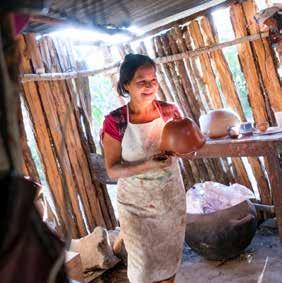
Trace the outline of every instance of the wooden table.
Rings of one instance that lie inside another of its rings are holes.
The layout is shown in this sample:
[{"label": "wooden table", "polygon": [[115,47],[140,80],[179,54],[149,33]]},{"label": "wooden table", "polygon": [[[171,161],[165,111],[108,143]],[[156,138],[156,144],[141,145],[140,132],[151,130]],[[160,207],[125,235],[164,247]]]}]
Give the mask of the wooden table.
[{"label": "wooden table", "polygon": [[282,242],[282,164],[281,160],[282,148],[282,132],[274,134],[262,135],[255,134],[251,136],[235,139],[227,138],[212,140],[208,140],[205,146],[198,152],[194,158],[209,158],[232,157],[257,156],[263,156],[265,159],[265,163],[271,185],[273,198],[277,220],[279,236]]}]

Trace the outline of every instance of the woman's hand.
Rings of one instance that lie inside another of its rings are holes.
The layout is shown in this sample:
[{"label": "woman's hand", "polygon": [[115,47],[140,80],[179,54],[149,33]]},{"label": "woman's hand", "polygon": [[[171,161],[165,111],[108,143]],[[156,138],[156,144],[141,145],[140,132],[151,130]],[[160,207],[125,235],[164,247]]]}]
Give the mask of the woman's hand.
[{"label": "woman's hand", "polygon": [[172,157],[166,154],[159,154],[154,156],[148,160],[144,161],[134,162],[121,162],[121,143],[110,136],[106,133],[105,133],[103,141],[104,150],[105,158],[105,164],[108,175],[110,177],[113,179],[116,179],[124,177],[128,177],[144,173],[151,170],[160,169],[165,168],[171,165],[172,161]]},{"label": "woman's hand", "polygon": [[150,159],[146,161],[145,162],[145,166],[149,169],[147,170],[162,169],[168,167],[172,164],[172,157],[168,155],[162,154],[157,154],[159,155],[155,155]]}]

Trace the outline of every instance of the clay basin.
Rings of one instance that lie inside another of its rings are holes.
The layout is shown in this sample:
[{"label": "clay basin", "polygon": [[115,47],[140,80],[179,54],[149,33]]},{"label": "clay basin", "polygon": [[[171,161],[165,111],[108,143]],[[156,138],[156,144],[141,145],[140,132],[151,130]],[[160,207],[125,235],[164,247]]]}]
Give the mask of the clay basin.
[{"label": "clay basin", "polygon": [[230,110],[224,109],[219,109],[217,110],[213,110],[206,114],[207,115],[202,115],[199,120],[200,127],[202,132],[211,138],[218,138],[223,137],[228,135],[228,132],[230,128],[235,127],[239,127],[240,125],[240,119],[236,113]]},{"label": "clay basin", "polygon": [[185,238],[186,241],[191,248],[199,254],[210,260],[220,260],[233,258],[239,255],[250,243],[256,232],[256,211],[254,205],[248,200],[247,200],[232,207],[207,214],[187,214],[187,222]]},{"label": "clay basin", "polygon": [[168,122],[165,125],[162,132],[160,148],[161,152],[171,152],[178,155],[187,154],[194,152],[200,149],[204,144],[206,140],[199,128],[194,121],[188,118],[175,119]]}]

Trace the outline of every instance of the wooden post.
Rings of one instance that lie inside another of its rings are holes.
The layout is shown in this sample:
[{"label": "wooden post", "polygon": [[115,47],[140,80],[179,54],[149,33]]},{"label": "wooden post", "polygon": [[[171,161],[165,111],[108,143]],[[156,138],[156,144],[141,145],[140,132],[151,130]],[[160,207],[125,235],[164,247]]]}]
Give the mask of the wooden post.
[{"label": "wooden post", "polygon": [[[198,98],[201,104],[204,111],[202,112],[206,113],[209,110],[211,109],[211,104],[210,99],[208,96],[208,88],[204,81],[200,72],[199,64],[196,62],[200,63],[200,61],[199,57],[190,57],[191,65],[191,73],[194,78],[196,82],[196,86],[194,87],[198,89],[198,94],[199,94]],[[192,42],[193,41],[188,29],[187,25],[183,31],[183,38],[185,42],[185,45],[188,51],[193,51]]]},{"label": "wooden post", "polygon": [[[185,65],[183,60],[180,60],[175,62],[175,66],[178,72],[183,88],[185,92],[184,94],[191,108],[192,114],[193,114],[192,118],[197,122],[195,123],[199,123],[199,118],[201,114],[200,111],[200,105],[197,99],[195,99],[195,95],[192,86],[191,80],[186,70]],[[173,29],[168,32],[168,41],[172,53],[179,53],[179,51],[178,47],[176,43],[177,39],[179,42],[179,37],[175,34],[175,29]]]},{"label": "wooden post", "polygon": [[[172,61],[172,63],[167,63],[167,70],[170,72],[167,72],[168,78],[170,78],[171,82],[174,86],[175,92],[175,97],[178,104],[182,109],[183,113],[188,116],[193,117],[193,113],[190,105],[185,93],[185,90],[181,82],[181,79],[177,73],[175,69],[175,65]],[[171,51],[169,46],[169,42],[167,36],[163,35],[159,37],[158,36],[159,42],[159,47],[165,55],[170,55]]]},{"label": "wooden post", "polygon": [[[260,84],[256,66],[250,44],[249,42],[240,44],[238,47],[238,52],[241,65],[243,71],[246,79],[248,90],[250,104],[252,108],[254,120],[258,123],[268,121],[268,116],[262,89]],[[233,4],[230,9],[231,19],[236,37],[246,36],[247,32],[246,28],[247,24],[241,4]]]},{"label": "wooden post", "polygon": [[[24,92],[24,96],[28,110],[33,115],[30,115],[34,127],[37,144],[40,153],[44,153],[44,158],[42,158],[47,180],[54,197],[55,204],[58,212],[59,217],[61,217],[60,222],[65,224],[68,223],[68,218],[73,216],[68,215],[64,205],[66,201],[64,196],[62,179],[61,178],[55,153],[53,151],[53,146],[49,138],[49,131],[45,121],[46,117],[39,98],[38,97],[38,91],[37,86],[34,82],[30,82],[23,85]],[[20,65],[19,67],[21,72],[31,72],[31,68],[29,59],[27,56],[27,47],[23,36],[18,37],[18,46],[21,56]],[[71,229],[73,237],[78,237],[80,233],[78,230],[76,219],[74,219],[74,224],[68,229]],[[82,232],[85,231],[82,226]]]},{"label": "wooden post", "polygon": [[[85,211],[90,209],[92,217],[92,221],[93,225],[97,225],[105,227],[109,229],[115,228],[117,224],[112,206],[105,185],[98,183],[95,177],[95,173],[92,169],[90,157],[91,150],[95,152],[95,146],[91,135],[90,126],[90,118],[83,119],[85,121],[84,126],[85,131],[82,129],[82,118],[87,115],[82,113],[87,111],[87,106],[85,101],[84,106],[79,109],[77,102],[77,95],[82,91],[75,82],[73,79],[64,81],[57,82],[57,87],[60,89],[57,95],[54,96],[55,99],[60,99],[70,109],[69,121],[70,131],[68,131],[66,126],[66,136],[69,137],[65,139],[69,154],[71,163],[74,168],[75,176],[79,181],[77,183],[79,193],[82,199],[82,204]],[[50,50],[52,50],[52,59],[56,67],[56,71],[64,71],[61,67],[73,69],[77,67],[75,61],[70,59],[70,58],[67,54],[71,53],[71,47],[64,44],[58,40],[53,49],[52,41],[49,41]],[[75,140],[76,147],[72,148],[72,139]],[[81,101],[80,105],[83,105],[82,101],[84,100],[83,96],[79,97]],[[84,83],[89,84],[88,79]]]},{"label": "wooden post", "polygon": [[[269,39],[265,39],[257,40],[252,42],[253,50],[256,56],[256,58],[263,81],[267,95],[270,101],[271,106],[274,111],[282,111],[282,88],[279,79],[277,71],[275,67],[273,55],[273,51],[271,48]],[[259,32],[259,27],[254,19],[257,11],[256,3],[252,0],[242,1],[242,6],[245,18],[246,18],[247,28],[250,34],[254,34]]]},{"label": "wooden post", "polygon": [[273,196],[273,200],[275,207],[275,211],[277,219],[278,228],[280,241],[282,241],[282,196],[281,192],[282,184],[282,172],[277,150],[276,149],[274,145],[272,149],[272,150],[266,158],[266,167],[269,174],[269,179],[271,183],[272,190]]},{"label": "wooden post", "polygon": [[[66,157],[72,168],[72,173],[74,177],[75,185],[74,189],[76,189],[81,197],[82,205],[88,221],[90,232],[97,225],[106,227],[105,220],[101,208],[101,204],[98,199],[97,192],[93,184],[89,166],[83,140],[85,139],[83,131],[80,128],[80,114],[77,107],[77,98],[75,90],[74,92],[72,81],[65,81],[67,82],[61,81],[55,82],[51,84],[52,90],[50,94],[54,98],[56,112],[58,113],[59,122],[62,130],[61,134],[64,140],[68,155]],[[50,46],[50,50],[52,51],[53,60],[59,71],[60,71],[59,67],[58,56],[54,47]],[[64,59],[63,54],[59,54],[63,61]],[[58,154],[62,154],[59,150]]]},{"label": "wooden post", "polygon": [[24,175],[28,176],[33,180],[38,183],[42,183],[40,181],[38,172],[36,166],[32,157],[31,151],[28,145],[27,140],[26,131],[25,133],[22,111],[19,111],[18,115],[19,123],[19,127],[21,139],[20,138],[21,143],[21,147],[22,149],[24,162],[23,163],[25,169],[24,174]]},{"label": "wooden post", "polygon": [[[202,71],[204,83],[207,85],[209,91],[209,95],[211,98],[211,107],[213,108],[217,108],[221,106],[222,104],[219,91],[216,82],[215,74],[214,73],[209,59],[208,54],[201,54],[199,57],[201,64]],[[200,31],[200,28],[198,23],[197,20],[193,20],[190,24],[189,27],[189,31],[193,40],[195,47],[196,48],[203,47],[204,43],[202,35]]]},{"label": "wooden post", "polygon": [[[236,112],[237,112],[243,122],[245,119],[244,114],[241,103],[239,99],[233,79],[230,69],[222,51],[223,50],[216,50],[218,51],[211,52],[210,55],[211,58],[215,63],[218,74],[219,79],[223,94],[229,107],[230,107]],[[210,23],[206,17],[202,17],[200,21],[201,26],[204,33],[207,39],[208,46],[216,43],[215,37]],[[222,107],[222,103],[216,102],[217,107]]]}]

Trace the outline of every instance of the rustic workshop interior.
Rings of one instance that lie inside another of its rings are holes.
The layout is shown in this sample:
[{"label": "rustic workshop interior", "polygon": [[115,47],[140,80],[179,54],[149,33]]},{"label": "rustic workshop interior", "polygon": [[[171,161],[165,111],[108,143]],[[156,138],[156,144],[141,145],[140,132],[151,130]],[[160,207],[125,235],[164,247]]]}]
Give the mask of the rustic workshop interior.
[{"label": "rustic workshop interior", "polygon": [[106,174],[100,133],[105,115],[128,102],[128,98],[120,97],[116,91],[120,65],[127,53],[148,55],[155,61],[159,86],[157,99],[175,103],[184,115],[191,118],[205,137],[205,145],[192,156],[183,154],[178,160],[186,192],[187,219],[182,261],[175,279],[176,283],[227,282],[281,282],[282,245],[282,5],[280,1],[263,0],[139,1],[72,0],[68,1],[51,0],[17,1],[12,0],[1,4],[1,32],[0,161],[1,187],[4,194],[1,198],[1,226],[2,232],[0,277],[2,282],[127,282],[127,253],[122,239],[117,208],[117,181]]}]

